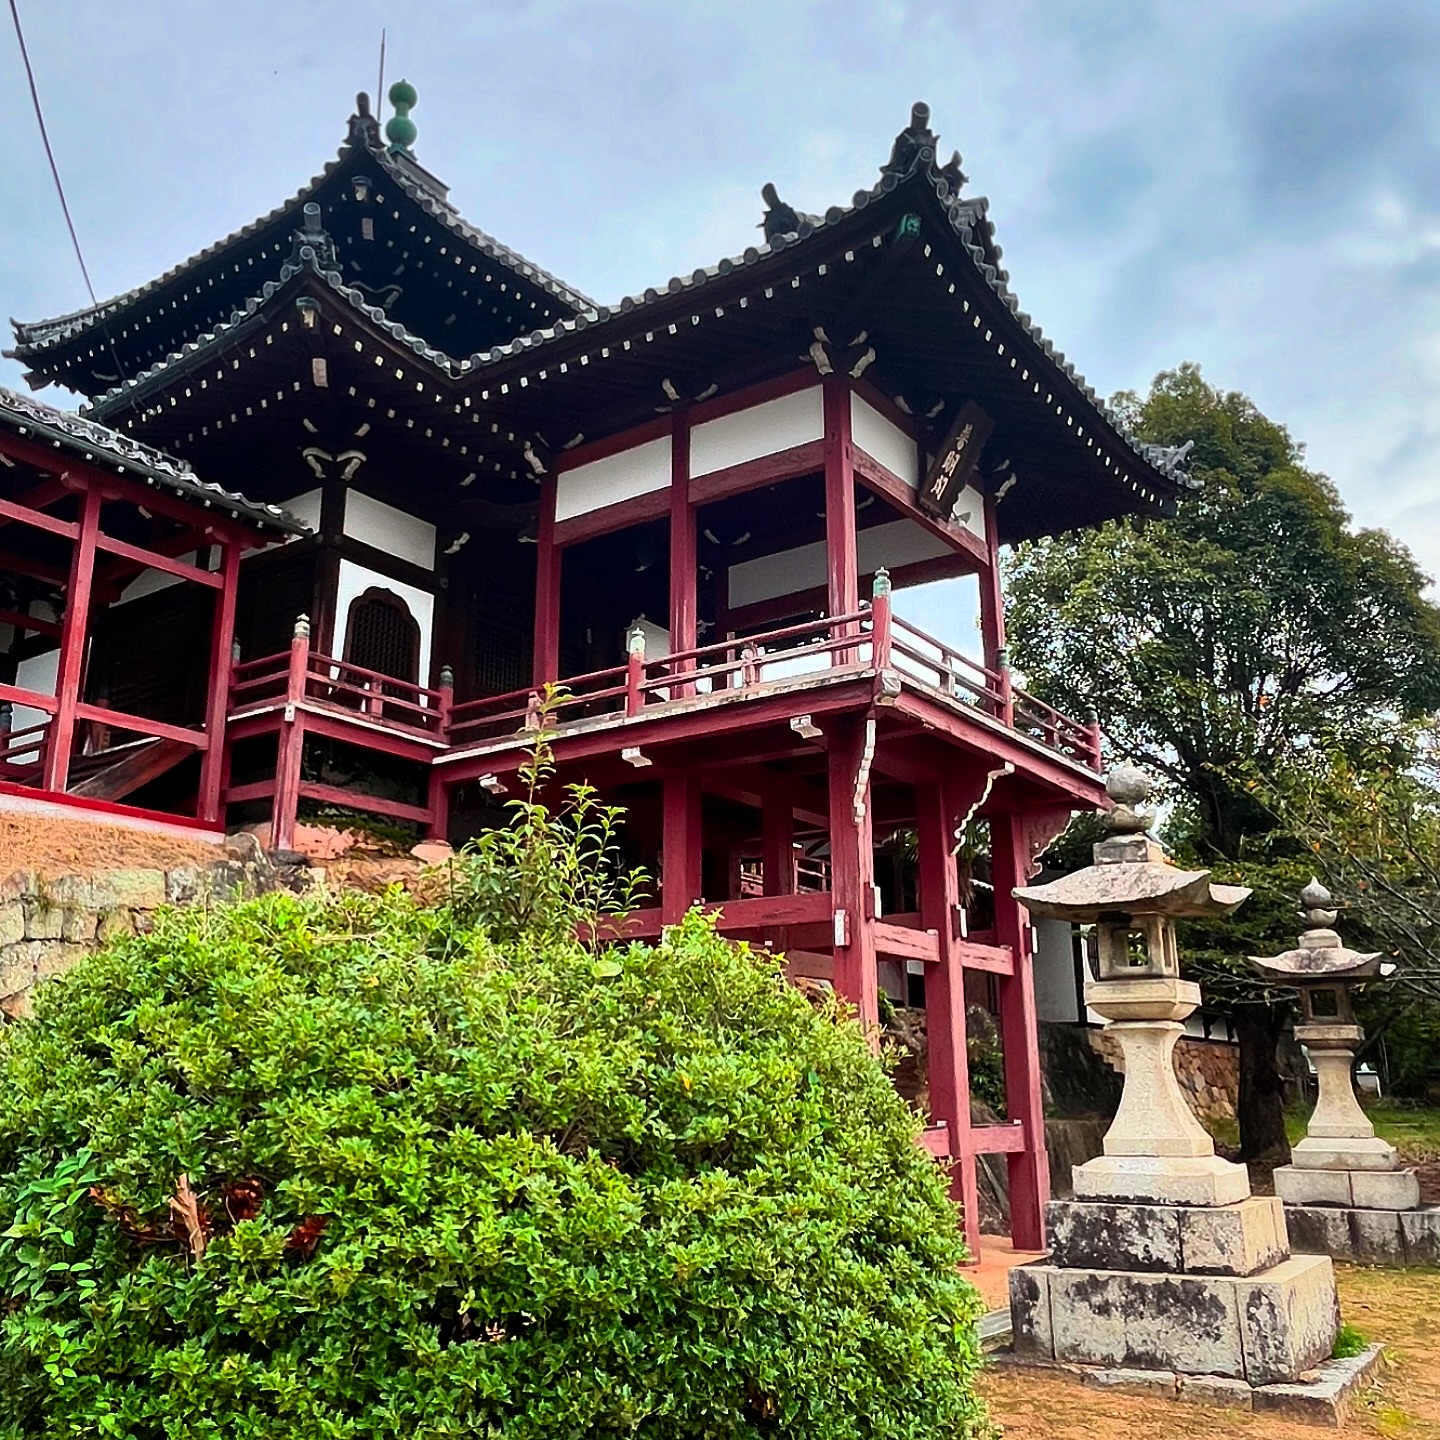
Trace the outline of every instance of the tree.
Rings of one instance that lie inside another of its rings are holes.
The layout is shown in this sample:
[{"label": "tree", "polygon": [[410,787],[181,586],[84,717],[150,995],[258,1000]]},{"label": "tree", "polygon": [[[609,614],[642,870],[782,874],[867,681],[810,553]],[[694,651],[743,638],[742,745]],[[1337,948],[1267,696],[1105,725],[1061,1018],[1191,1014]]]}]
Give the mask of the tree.
[{"label": "tree", "polygon": [[[1319,746],[1357,754],[1385,745],[1412,720],[1440,706],[1440,611],[1423,596],[1427,581],[1406,549],[1382,531],[1354,529],[1330,480],[1305,466],[1302,447],[1244,396],[1209,386],[1193,364],[1157,376],[1146,399],[1123,393],[1115,403],[1137,437],[1166,447],[1192,442],[1191,473],[1200,484],[1169,520],[1121,523],[1020,547],[1008,570],[1013,658],[1032,690],[1071,713],[1096,712],[1113,751],[1160,776],[1174,809],[1167,834],[1181,852],[1245,880],[1278,864],[1286,875],[1305,847],[1283,830],[1264,798],[1264,784],[1277,770]],[[1248,1158],[1280,1158],[1287,1151],[1273,1049],[1286,1013],[1276,996],[1252,990],[1234,1001],[1242,1048],[1241,1146]],[[1218,939],[1239,946],[1270,945],[1242,909]]]},{"label": "tree", "polygon": [[0,1035],[0,1437],[122,1436],[281,1437],[644,1437],[889,1436],[920,1440],[975,1436],[985,1425],[974,1391],[978,1297],[956,1269],[965,1254],[942,1174],[915,1143],[917,1125],[854,1024],[785,985],[778,961],[724,941],[696,914],[659,944],[593,948],[495,895],[496,856],[487,853],[479,885],[455,885],[467,911],[502,915],[507,940],[404,896],[268,897],[216,912],[163,912],[153,934],[122,939],[43,990],[34,1016]]}]

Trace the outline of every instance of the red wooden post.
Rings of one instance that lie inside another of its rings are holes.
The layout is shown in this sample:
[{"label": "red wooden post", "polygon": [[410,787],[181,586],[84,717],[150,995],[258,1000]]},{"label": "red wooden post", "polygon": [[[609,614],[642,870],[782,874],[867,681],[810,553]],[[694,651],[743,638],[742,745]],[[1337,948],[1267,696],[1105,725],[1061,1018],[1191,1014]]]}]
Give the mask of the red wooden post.
[{"label": "red wooden post", "polygon": [[954,851],[956,822],[960,814],[952,787],[936,779],[916,788],[921,925],[938,936],[938,962],[925,968],[925,998],[930,1104],[932,1118],[946,1122],[952,1159],[951,1195],[961,1207],[967,1245],[974,1260],[980,1257],[980,1235],[976,1160],[971,1137],[966,1008],[964,974],[956,945],[957,908],[959,901],[958,878]]},{"label": "red wooden post", "polygon": [[301,705],[306,693],[310,658],[310,629],[308,617],[301,615],[297,620],[293,634],[288,668],[286,700],[278,741],[275,786],[272,808],[271,846],[278,851],[293,848],[297,818],[304,740],[304,711]]},{"label": "red wooden post", "polygon": [[101,505],[100,490],[88,485],[84,492],[80,507],[79,532],[72,551],[66,594],[56,686],[57,707],[48,730],[42,788],[61,793],[67,790],[76,719],[87,648],[88,624]]},{"label": "red wooden post", "polygon": [[1096,714],[1091,709],[1086,716],[1085,730],[1087,734],[1089,758],[1094,769],[1104,773],[1103,744],[1103,733]]},{"label": "red wooden post", "polygon": [[555,475],[546,475],[542,482],[538,538],[532,682],[539,687],[559,679],[563,550],[555,544],[555,523],[557,484]]},{"label": "red wooden post", "polygon": [[827,725],[829,813],[833,939],[833,983],[837,993],[854,1006],[863,1024],[878,1039],[878,984],[874,930],[873,830],[870,800],[869,768],[874,741],[873,722],[856,715],[838,716]]},{"label": "red wooden post", "polygon": [[644,693],[642,687],[645,675],[645,658],[646,638],[644,629],[637,625],[628,633],[625,699],[625,712],[628,717],[639,714],[644,705]]},{"label": "red wooden post", "polygon": [[212,626],[208,695],[205,725],[207,742],[201,766],[197,812],[199,820],[212,823],[222,818],[227,717],[230,688],[235,663],[232,652],[241,551],[239,540],[233,536],[222,543],[222,588],[216,592]]},{"label": "red wooden post", "polygon": [[891,659],[892,608],[890,575],[883,566],[875,574],[872,592],[871,612],[872,624],[872,666],[878,670],[889,668]]},{"label": "red wooden post", "polygon": [[696,901],[702,899],[702,795],[698,782],[691,774],[682,771],[666,774],[663,783],[663,807],[661,913],[663,924],[677,924]]},{"label": "red wooden post", "polygon": [[980,574],[980,609],[985,667],[997,674],[998,698],[998,716],[1007,727],[1012,727],[1014,722],[1012,686],[1008,664],[1003,590],[999,565],[999,537],[994,496],[986,494],[984,504],[986,547],[990,563]]},{"label": "red wooden post", "polygon": [[768,791],[762,798],[762,868],[763,892],[767,897],[795,893],[794,830],[794,814],[790,799],[784,795]]},{"label": "red wooden post", "polygon": [[[859,590],[855,495],[849,385],[839,376],[829,376],[823,380],[825,497],[827,561],[827,603],[830,616],[853,613],[859,608]],[[833,652],[832,665],[852,664],[856,654],[848,649]]]},{"label": "red wooden post", "polygon": [[[673,417],[671,461],[669,544],[669,646],[671,653],[689,651],[697,646],[698,576],[696,517],[689,499],[689,417],[681,411]],[[693,694],[693,685],[677,685],[671,690],[671,699]]]},{"label": "red wooden post", "polygon": [[[432,767],[429,773],[427,795],[430,812],[425,838],[444,841],[448,838],[449,804],[450,796],[439,771]],[[447,739],[453,702],[454,677],[451,668],[447,665],[441,668],[439,676],[436,733],[440,739]]]},{"label": "red wooden post", "polygon": [[999,978],[1000,1012],[1008,1117],[1023,1124],[1024,1148],[1008,1156],[1012,1239],[1018,1249],[1040,1250],[1045,1244],[1044,1208],[1049,1196],[1049,1178],[1045,1139],[1043,1099],[1029,926],[1022,908],[1014,901],[1011,890],[1029,881],[1030,857],[1023,824],[1015,814],[993,814],[990,819],[992,872],[997,939],[1013,951],[1013,975]]}]

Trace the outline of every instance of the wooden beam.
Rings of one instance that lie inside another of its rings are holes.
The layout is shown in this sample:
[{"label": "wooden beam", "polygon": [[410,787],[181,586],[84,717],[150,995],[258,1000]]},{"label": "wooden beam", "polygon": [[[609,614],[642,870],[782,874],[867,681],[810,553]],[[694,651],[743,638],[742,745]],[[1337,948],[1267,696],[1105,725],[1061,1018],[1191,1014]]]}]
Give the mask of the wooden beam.
[{"label": "wooden beam", "polygon": [[102,499],[98,489],[87,489],[81,503],[79,534],[73,547],[66,588],[66,606],[63,622],[56,686],[57,703],[48,739],[42,783],[45,789],[63,793],[68,787],[69,769],[87,646],[87,631]]},{"label": "wooden beam", "polygon": [[298,789],[299,796],[342,807],[374,813],[387,817],[425,824],[430,821],[430,807],[413,805],[348,790],[336,786],[301,780]]},{"label": "wooden beam", "polygon": [[144,568],[156,570],[213,589],[221,589],[223,582],[220,575],[163,554],[101,534],[96,537],[96,547],[100,550],[134,562]]},{"label": "wooden beam", "polygon": [[876,953],[892,959],[905,960],[917,960],[931,964],[937,961],[939,953],[939,941],[937,933],[905,926],[884,920],[877,920],[874,924]]},{"label": "wooden beam", "polygon": [[75,707],[75,718],[102,723],[112,729],[124,730],[185,744],[195,749],[204,749],[206,738],[203,731],[174,725],[131,713],[119,711],[103,706],[78,701]]},{"label": "wooden beam", "polygon": [[964,968],[1008,977],[1013,975],[1015,970],[1013,955],[1009,947],[979,944],[966,940],[956,940],[954,947],[957,960]]},{"label": "wooden beam", "polygon": [[693,505],[700,506],[786,480],[822,471],[825,461],[825,441],[817,440],[808,442],[694,478],[690,482],[690,500]]},{"label": "wooden beam", "polygon": [[79,535],[79,522],[67,522],[23,503],[0,499],[0,524],[13,521],[65,538],[73,540]]},{"label": "wooden beam", "polygon": [[667,515],[671,504],[669,486],[626,500],[616,502],[556,523],[554,529],[554,543],[561,547],[570,547],[592,539],[660,519]]}]

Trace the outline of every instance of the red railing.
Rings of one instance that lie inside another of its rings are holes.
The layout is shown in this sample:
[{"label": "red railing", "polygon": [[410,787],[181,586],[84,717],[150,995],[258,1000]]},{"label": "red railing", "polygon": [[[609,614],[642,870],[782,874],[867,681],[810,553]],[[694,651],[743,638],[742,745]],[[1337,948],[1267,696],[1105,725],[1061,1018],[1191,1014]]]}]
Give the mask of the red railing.
[{"label": "red railing", "polygon": [[42,772],[51,720],[49,716],[37,724],[15,729],[9,728],[8,711],[0,731],[0,778],[16,783],[26,784],[36,780]]},{"label": "red railing", "polygon": [[437,737],[442,734],[448,699],[445,691],[425,687],[313,651],[297,643],[289,651],[233,665],[229,707],[232,715],[283,702],[292,703],[302,699],[396,727]]},{"label": "red railing", "polygon": [[1066,756],[1097,769],[1101,765],[1098,728],[1071,719],[1012,685],[1007,670],[986,667],[892,613],[888,581],[878,584],[873,602],[854,610],[648,659],[640,631],[633,632],[626,663],[559,681],[547,703],[535,686],[452,705],[450,688],[430,689],[309,650],[308,635],[298,634],[289,652],[235,664],[231,688],[231,717],[303,701],[458,745],[505,739],[537,729],[544,710],[551,728],[631,717],[670,703],[722,696],[821,672],[832,676],[887,669],[952,704],[968,706]]}]

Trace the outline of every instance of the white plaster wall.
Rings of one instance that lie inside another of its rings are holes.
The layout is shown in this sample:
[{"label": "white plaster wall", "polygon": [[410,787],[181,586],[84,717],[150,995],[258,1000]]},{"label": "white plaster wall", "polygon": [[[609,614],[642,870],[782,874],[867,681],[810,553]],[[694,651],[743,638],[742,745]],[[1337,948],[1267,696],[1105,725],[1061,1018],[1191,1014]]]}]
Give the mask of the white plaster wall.
[{"label": "white plaster wall", "polygon": [[436,526],[353,489],[346,494],[343,529],[345,535],[426,570],[435,569]]},{"label": "white plaster wall", "polygon": [[[322,495],[321,489],[315,488],[282,503],[282,508],[287,510],[298,520],[318,533],[320,526]],[[246,554],[255,553],[247,550]]]},{"label": "white plaster wall", "polygon": [[[16,686],[44,695],[55,696],[58,677],[59,652],[58,648],[23,660],[18,664]],[[43,722],[47,717],[45,712],[27,706],[15,705],[12,724],[14,730],[20,730]]]},{"label": "white plaster wall", "polygon": [[434,597],[430,594],[345,559],[340,561],[337,595],[337,639],[336,652],[340,657],[345,654],[350,605],[368,588],[375,587],[391,591],[406,603],[420,630],[420,653],[419,684],[428,685],[434,622]]},{"label": "white plaster wall", "polygon": [[920,481],[919,448],[912,438],[859,395],[851,392],[852,440],[856,447],[876,460],[897,477],[914,486]]},{"label": "white plaster wall", "polygon": [[[732,609],[823,585],[827,582],[827,553],[824,541],[737,564],[728,571],[728,604]],[[909,563],[950,555],[951,548],[913,521],[903,519],[858,531],[857,544],[859,571],[865,575],[882,566],[893,569]]]},{"label": "white plaster wall", "polygon": [[669,487],[671,480],[671,438],[667,435],[610,456],[559,474],[556,489],[556,520],[562,521],[593,512],[606,506]]},{"label": "white plaster wall", "polygon": [[690,476],[698,477],[825,437],[822,390],[818,385],[697,425],[690,434]]},{"label": "white plaster wall", "polygon": [[967,485],[962,491],[956,503],[952,516],[955,522],[962,525],[984,543],[985,537],[984,497],[975,486]]},{"label": "white plaster wall", "polygon": [[[118,605],[182,584],[182,577],[155,570],[146,570],[124,588],[114,603]],[[199,566],[202,562],[195,551],[176,557],[181,563]]]}]

